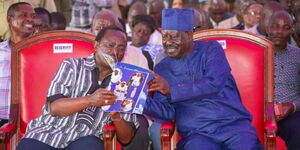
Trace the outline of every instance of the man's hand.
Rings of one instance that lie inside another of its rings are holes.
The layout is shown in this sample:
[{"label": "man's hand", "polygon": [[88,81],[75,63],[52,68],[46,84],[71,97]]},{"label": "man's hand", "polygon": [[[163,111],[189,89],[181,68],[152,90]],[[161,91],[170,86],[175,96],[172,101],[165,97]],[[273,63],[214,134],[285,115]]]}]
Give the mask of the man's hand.
[{"label": "man's hand", "polygon": [[294,112],[295,108],[293,104],[289,102],[284,102],[276,104],[275,103],[274,107],[276,119],[276,121],[281,121],[279,120],[283,119]]},{"label": "man's hand", "polygon": [[100,107],[98,106],[110,105],[115,104],[117,96],[115,96],[113,92],[109,91],[108,91],[105,89],[101,88],[97,90],[92,94],[88,96],[89,102],[90,102],[92,106],[96,106]]},{"label": "man's hand", "polygon": [[163,78],[154,72],[150,71],[153,73],[154,77],[154,79],[149,82],[148,87],[148,92],[152,92],[157,91],[165,95],[171,94],[170,93],[170,88],[168,82]]}]

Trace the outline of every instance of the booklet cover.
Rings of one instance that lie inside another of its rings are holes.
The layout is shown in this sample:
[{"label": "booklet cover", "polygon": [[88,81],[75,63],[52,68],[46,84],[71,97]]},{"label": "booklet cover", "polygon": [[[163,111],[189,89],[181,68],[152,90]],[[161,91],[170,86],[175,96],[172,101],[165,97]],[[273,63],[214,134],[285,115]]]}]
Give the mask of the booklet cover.
[{"label": "booklet cover", "polygon": [[114,111],[130,113],[142,114],[145,102],[146,102],[147,95],[147,91],[148,83],[153,77],[152,73],[151,73],[147,70],[136,66],[124,63],[117,63],[115,67],[114,68],[109,85],[106,89],[113,92],[117,96],[117,100],[114,105],[102,106],[102,109],[109,112]]}]

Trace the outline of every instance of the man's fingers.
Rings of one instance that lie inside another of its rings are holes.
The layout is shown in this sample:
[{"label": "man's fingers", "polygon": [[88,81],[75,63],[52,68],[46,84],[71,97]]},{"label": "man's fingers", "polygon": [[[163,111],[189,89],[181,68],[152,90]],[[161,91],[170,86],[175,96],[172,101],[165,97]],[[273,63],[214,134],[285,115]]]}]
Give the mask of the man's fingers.
[{"label": "man's fingers", "polygon": [[102,95],[101,98],[103,99],[116,100],[117,98],[117,96],[113,95],[114,96],[110,95]]},{"label": "man's fingers", "polygon": [[100,94],[103,95],[115,96],[116,95],[112,92],[104,92]]},{"label": "man's fingers", "polygon": [[147,70],[154,75],[155,74],[157,74],[153,71],[151,70]]},{"label": "man's fingers", "polygon": [[151,70],[148,71],[153,74],[154,78],[154,79],[160,77],[158,74]]},{"label": "man's fingers", "polygon": [[159,86],[155,86],[157,87],[152,87],[148,89],[148,92],[160,91],[161,90]]},{"label": "man's fingers", "polygon": [[152,83],[154,84],[151,84],[149,88],[151,89],[154,88],[159,88],[160,86],[160,84],[156,83]]}]

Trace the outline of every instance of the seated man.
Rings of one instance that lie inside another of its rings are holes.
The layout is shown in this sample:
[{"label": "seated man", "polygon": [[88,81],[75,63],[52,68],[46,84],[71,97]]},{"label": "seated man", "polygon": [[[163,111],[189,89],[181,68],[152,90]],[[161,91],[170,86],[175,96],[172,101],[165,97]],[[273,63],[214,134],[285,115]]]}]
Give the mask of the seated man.
[{"label": "seated man", "polygon": [[[147,119],[142,115],[137,115],[137,120],[139,124],[139,128],[136,130],[135,135],[129,144],[123,145],[122,144],[122,149],[124,150],[139,149],[144,150],[142,149],[147,149],[149,144],[148,125]],[[117,26],[121,28],[122,26],[118,19],[117,18],[113,13],[112,11],[108,10],[102,10],[98,12],[97,12],[93,18],[91,30],[92,33],[96,34],[102,30],[103,28],[111,26]],[[148,69],[147,67],[148,65],[147,60],[144,56],[140,49],[137,48],[129,45],[127,45],[126,51],[123,58],[122,62],[134,65]]]},{"label": "seated man", "polygon": [[116,128],[117,137],[121,143],[127,144],[134,135],[135,130],[138,126],[135,115],[129,114],[121,114],[117,112],[104,112],[100,107],[107,105],[113,105],[116,101],[116,96],[111,92],[105,89],[108,85],[112,71],[111,67],[105,58],[110,57],[115,61],[120,61],[123,57],[126,49],[127,41],[126,33],[122,30],[116,27],[108,27],[101,30],[96,36],[95,49],[96,52],[90,56],[85,58],[80,58],[66,59],[61,65],[50,85],[47,96],[47,103],[43,108],[42,115],[38,118],[33,120],[29,123],[24,137],[20,142],[17,148],[18,150],[41,149],[60,149],[81,150],[85,149],[90,150],[103,150],[103,143],[101,139],[102,131],[103,126],[112,122]]},{"label": "seated man", "polygon": [[292,30],[293,21],[288,12],[282,10],[274,13],[270,19],[270,23],[267,27],[267,36],[269,40],[273,42],[275,50],[274,66],[275,94],[275,101],[276,103],[275,108],[276,118],[278,122],[278,130],[277,134],[285,141],[287,146],[289,150],[295,150],[299,149],[300,145],[300,128],[298,127],[300,123],[300,95],[299,91],[300,85],[300,59],[299,61],[300,53],[300,49],[289,44],[288,43],[289,40],[293,31]]},{"label": "seated man", "polygon": [[251,116],[242,104],[238,90],[233,77],[230,72],[230,67],[225,56],[224,51],[220,45],[214,41],[211,42],[193,41],[193,35],[194,15],[192,10],[186,9],[172,9],[163,9],[163,18],[162,22],[163,36],[163,43],[168,56],[155,66],[155,71],[154,78],[149,84],[149,92],[155,92],[152,100],[149,96],[146,102],[144,113],[156,118],[170,120],[175,120],[178,131],[182,138],[176,147],[180,150],[219,150],[223,149],[240,150],[256,150],[262,148],[254,128],[251,124]]}]

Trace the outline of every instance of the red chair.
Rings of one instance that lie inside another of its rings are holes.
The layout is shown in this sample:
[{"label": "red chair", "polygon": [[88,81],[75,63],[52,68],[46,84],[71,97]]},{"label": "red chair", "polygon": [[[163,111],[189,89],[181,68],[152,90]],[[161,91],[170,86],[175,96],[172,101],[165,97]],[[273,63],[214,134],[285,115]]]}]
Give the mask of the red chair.
[{"label": "red chair", "polygon": [[[275,149],[275,140],[277,128],[275,120],[273,107],[274,99],[274,86],[273,71],[274,73],[273,58],[274,52],[272,43],[269,41],[252,34],[238,30],[228,29],[211,29],[194,33],[194,40],[210,41],[215,40],[221,44],[225,51],[226,56],[232,69],[232,73],[235,79],[244,105],[252,115],[253,119],[252,123],[256,129],[259,139],[266,149]],[[173,130],[172,127],[163,124],[161,128],[161,133],[169,130],[168,134],[161,134],[162,140],[162,149],[170,149],[170,147],[165,147],[166,143],[170,143],[170,141],[166,141],[163,139],[170,139]]]},{"label": "red chair", "polygon": [[[20,139],[24,135],[28,122],[41,115],[42,106],[46,103],[46,94],[51,81],[59,66],[64,59],[74,57],[85,57],[94,52],[94,48],[93,48],[95,36],[94,35],[80,32],[70,31],[52,31],[39,34],[29,38],[19,43],[14,47],[12,55],[12,102],[20,105],[19,126],[19,135]],[[103,136],[106,149],[108,150],[112,149],[112,142],[106,140],[111,140],[114,135],[114,128],[109,126],[104,128],[105,132]]]},{"label": "red chair", "polygon": [[16,141],[11,140],[15,134],[16,133],[17,125],[18,118],[14,116],[18,116],[18,109],[19,105],[17,104],[12,103],[11,106],[10,113],[9,122],[0,127],[0,149],[6,150],[10,150],[10,145],[11,145]]}]

